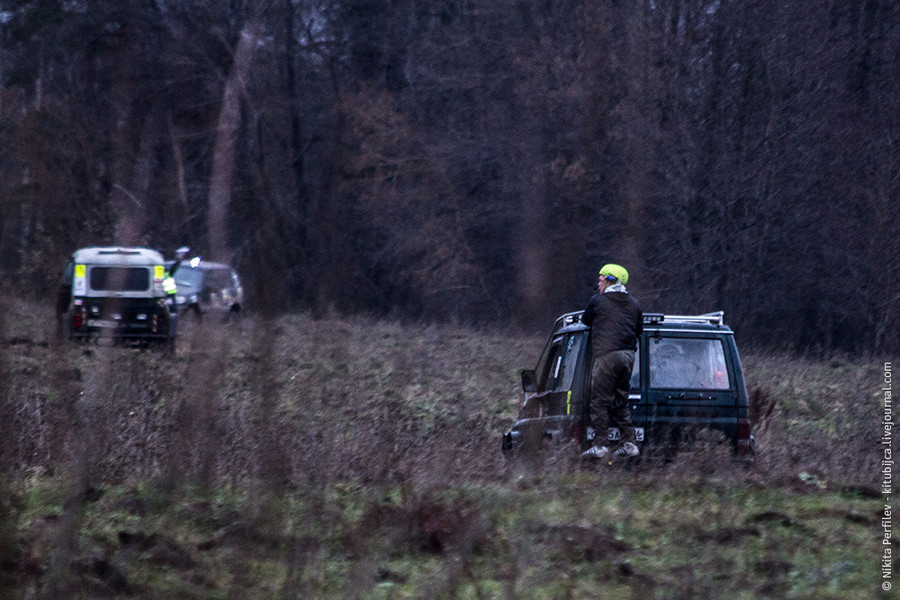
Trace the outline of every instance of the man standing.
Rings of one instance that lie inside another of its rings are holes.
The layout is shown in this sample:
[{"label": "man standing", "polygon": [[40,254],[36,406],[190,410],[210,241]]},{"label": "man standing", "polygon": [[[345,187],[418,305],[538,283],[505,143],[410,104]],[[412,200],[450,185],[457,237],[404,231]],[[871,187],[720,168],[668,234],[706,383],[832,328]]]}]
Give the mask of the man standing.
[{"label": "man standing", "polygon": [[[612,451],[621,456],[636,456],[640,453],[635,442],[634,429],[631,420],[628,396],[638,340],[643,330],[643,319],[642,310],[637,300],[627,293],[625,285],[628,281],[628,271],[619,265],[607,263],[599,272],[598,291],[590,300],[581,321],[591,327],[592,369],[590,408],[591,424],[595,432],[594,445],[581,455],[586,459],[602,459]],[[618,427],[620,434],[619,446],[612,450],[609,445],[608,430],[610,426]]]}]

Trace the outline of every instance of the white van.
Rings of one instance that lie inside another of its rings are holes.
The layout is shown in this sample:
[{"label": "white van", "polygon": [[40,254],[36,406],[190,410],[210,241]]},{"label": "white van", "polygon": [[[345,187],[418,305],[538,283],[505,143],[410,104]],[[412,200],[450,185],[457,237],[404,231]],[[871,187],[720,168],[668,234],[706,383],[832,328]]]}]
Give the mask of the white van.
[{"label": "white van", "polygon": [[77,250],[66,264],[60,283],[57,305],[60,332],[70,339],[93,340],[108,338],[116,342],[154,343],[174,350],[176,327],[175,317],[169,310],[163,283],[167,275],[163,256],[156,250],[137,247],[89,247]]}]

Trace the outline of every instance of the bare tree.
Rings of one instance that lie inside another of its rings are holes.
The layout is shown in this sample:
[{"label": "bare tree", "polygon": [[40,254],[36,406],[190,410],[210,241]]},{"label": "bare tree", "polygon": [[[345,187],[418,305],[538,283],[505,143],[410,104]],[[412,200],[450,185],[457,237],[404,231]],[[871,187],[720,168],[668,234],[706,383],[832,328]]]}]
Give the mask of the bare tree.
[{"label": "bare tree", "polygon": [[209,192],[208,215],[209,248],[212,256],[224,260],[230,260],[227,240],[228,226],[228,214],[230,206],[235,165],[235,159],[241,122],[241,99],[245,80],[247,79],[259,38],[261,24],[255,20],[251,20],[241,31],[234,52],[234,60],[228,78],[225,83],[217,125]]},{"label": "bare tree", "polygon": [[[804,348],[866,350],[895,348],[897,302],[896,131],[900,5],[889,3],[670,0],[627,2],[504,0],[424,3],[407,0],[282,0],[278,2],[57,2],[0,0],[2,74],[0,143],[0,281],[40,292],[49,290],[63,256],[78,244],[143,243],[170,250],[185,243],[258,274],[261,263],[282,274],[276,295],[263,276],[247,279],[275,304],[445,318],[507,318],[538,326],[555,313],[582,305],[600,262],[625,262],[634,272],[632,288],[651,310],[699,311],[720,308],[754,341]],[[832,283],[837,264],[843,285]]]}]

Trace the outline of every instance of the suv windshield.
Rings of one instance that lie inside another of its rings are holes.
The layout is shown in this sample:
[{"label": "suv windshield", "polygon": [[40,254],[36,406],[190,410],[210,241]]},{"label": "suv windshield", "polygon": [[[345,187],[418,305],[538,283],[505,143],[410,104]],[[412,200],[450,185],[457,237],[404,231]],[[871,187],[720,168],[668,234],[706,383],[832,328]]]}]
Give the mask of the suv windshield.
[{"label": "suv windshield", "polygon": [[174,275],[176,286],[182,287],[199,288],[201,284],[203,276],[203,272],[199,269],[188,267],[180,267]]},{"label": "suv windshield", "polygon": [[150,284],[150,269],[146,267],[109,267],[95,266],[90,269],[89,282],[90,288],[96,291],[121,291],[136,292],[148,290]]},{"label": "suv windshield", "polygon": [[660,389],[728,390],[730,385],[722,342],[718,339],[662,337],[652,340],[649,344],[650,387]]}]

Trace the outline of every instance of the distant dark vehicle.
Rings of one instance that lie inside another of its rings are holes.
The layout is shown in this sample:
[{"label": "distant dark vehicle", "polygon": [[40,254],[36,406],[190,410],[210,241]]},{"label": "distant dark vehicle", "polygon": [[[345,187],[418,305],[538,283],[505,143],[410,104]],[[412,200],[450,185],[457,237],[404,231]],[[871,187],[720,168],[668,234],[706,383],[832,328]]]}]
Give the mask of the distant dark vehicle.
[{"label": "distant dark vehicle", "polygon": [[199,318],[211,314],[217,314],[227,319],[236,317],[243,311],[244,293],[239,277],[235,270],[226,264],[204,261],[198,258],[178,264],[173,275],[177,289],[175,302],[178,313]]},{"label": "distant dark vehicle", "polygon": [[[755,452],[750,420],[748,398],[740,360],[732,331],[723,321],[723,312],[692,316],[646,314],[631,381],[631,415],[642,454],[651,449],[669,453],[694,432],[704,429],[720,432],[732,446],[735,456],[750,460]],[[619,430],[613,427],[607,432],[593,432],[589,418],[591,347],[589,340],[590,328],[581,322],[581,311],[559,316],[535,370],[521,372],[525,399],[515,424],[503,437],[502,450],[507,455],[523,449],[538,449],[548,442],[574,441],[583,449],[590,447],[596,435],[608,435],[610,440],[619,440]]]},{"label": "distant dark vehicle", "polygon": [[165,273],[164,259],[158,251],[137,247],[88,247],[76,251],[65,266],[57,295],[57,313],[59,330],[62,335],[71,339],[94,340],[109,338],[116,342],[154,343],[174,350],[176,329],[174,317],[168,309],[163,284]]}]

